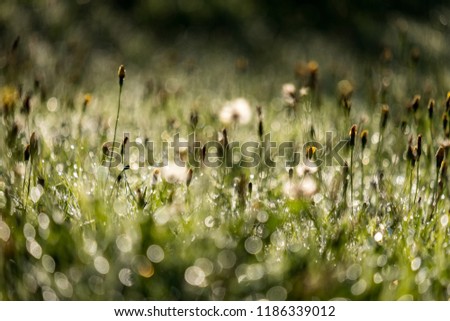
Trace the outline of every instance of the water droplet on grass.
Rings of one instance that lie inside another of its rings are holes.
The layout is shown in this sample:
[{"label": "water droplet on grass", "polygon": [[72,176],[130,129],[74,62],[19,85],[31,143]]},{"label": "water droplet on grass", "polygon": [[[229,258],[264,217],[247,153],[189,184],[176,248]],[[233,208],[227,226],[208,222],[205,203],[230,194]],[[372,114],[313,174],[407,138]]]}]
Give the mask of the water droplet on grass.
[{"label": "water droplet on grass", "polygon": [[264,211],[259,211],[261,212],[258,212],[257,216],[257,220],[262,223],[268,222],[266,221],[269,219],[269,215],[268,213]]},{"label": "water droplet on grass", "polygon": [[286,300],[287,296],[287,291],[284,287],[280,286],[274,286],[267,291],[266,296],[268,300],[273,301],[282,301]]},{"label": "water droplet on grass", "polygon": [[107,274],[109,271],[110,267],[109,263],[107,259],[101,256],[97,256],[94,260],[94,266],[97,271],[101,274]]},{"label": "water droplet on grass", "polygon": [[363,294],[367,288],[367,283],[365,280],[361,279],[352,286],[351,289],[352,294],[356,296]]},{"label": "water droplet on grass", "polygon": [[132,271],[128,268],[125,268],[121,269],[118,275],[120,282],[124,285],[130,287],[133,285],[133,275]]},{"label": "water droplet on grass", "polygon": [[29,240],[27,240],[27,242],[26,246],[28,251],[31,255],[37,259],[40,259],[42,255],[42,247],[33,239]]},{"label": "water droplet on grass", "polygon": [[421,258],[419,257],[417,257],[413,259],[411,263],[411,268],[413,271],[417,271],[420,268],[421,264]]},{"label": "water droplet on grass", "polygon": [[215,221],[213,217],[211,216],[209,216],[205,218],[204,222],[205,226],[206,226],[210,228],[212,228],[214,225],[214,221]]},{"label": "water droplet on grass", "polygon": [[214,269],[214,265],[213,264],[209,259],[205,258],[199,258],[195,261],[194,265],[200,267],[203,271],[205,274],[205,276],[207,276],[211,275]]},{"label": "water droplet on grass", "polygon": [[47,272],[50,273],[54,273],[56,265],[56,264],[53,258],[50,256],[46,254],[45,253],[42,257],[42,265]]},{"label": "water droplet on grass", "polygon": [[185,274],[185,278],[186,282],[194,286],[203,287],[205,286],[205,277],[206,277],[204,272],[200,267],[196,266],[191,266],[186,269]]},{"label": "water droplet on grass", "polygon": [[222,250],[218,255],[217,260],[220,266],[225,269],[229,269],[233,267],[235,265],[236,261],[236,256],[234,252],[230,250]]},{"label": "water droplet on grass", "polygon": [[44,191],[42,186],[41,185],[37,185],[37,186],[32,187],[30,191],[30,197],[33,202],[33,203],[37,203],[42,195]]},{"label": "water droplet on grass", "polygon": [[262,240],[258,237],[256,236],[252,236],[248,238],[247,238],[244,245],[247,252],[251,254],[256,254],[261,251],[261,250],[263,246]]},{"label": "water droplet on grass", "polygon": [[6,242],[9,240],[10,236],[10,229],[8,225],[5,222],[1,221],[0,222],[0,239]]},{"label": "water droplet on grass", "polygon": [[154,263],[158,263],[164,260],[164,252],[162,248],[158,245],[150,245],[147,250],[146,254],[150,261]]},{"label": "water droplet on grass", "polygon": [[122,252],[130,252],[132,248],[132,242],[131,238],[127,235],[121,235],[117,237],[116,241],[116,245],[118,249]]},{"label": "water droplet on grass", "polygon": [[377,232],[374,236],[374,240],[377,242],[381,242],[383,238],[383,236],[381,232]]}]

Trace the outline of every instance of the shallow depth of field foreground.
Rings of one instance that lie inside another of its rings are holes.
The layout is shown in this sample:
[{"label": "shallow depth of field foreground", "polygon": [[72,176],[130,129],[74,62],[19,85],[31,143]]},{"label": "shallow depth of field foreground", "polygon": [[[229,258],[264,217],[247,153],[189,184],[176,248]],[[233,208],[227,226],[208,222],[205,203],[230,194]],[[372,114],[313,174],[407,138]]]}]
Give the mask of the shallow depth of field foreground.
[{"label": "shallow depth of field foreground", "polygon": [[[0,6],[0,300],[450,300],[450,185],[448,169],[450,141],[450,9],[437,0],[425,6],[418,1],[399,1],[392,7],[369,0],[367,6],[346,1],[319,1],[300,5],[290,0],[276,6],[269,1],[113,1],[107,5],[91,1],[5,1]],[[174,139],[187,146],[174,149]]]}]

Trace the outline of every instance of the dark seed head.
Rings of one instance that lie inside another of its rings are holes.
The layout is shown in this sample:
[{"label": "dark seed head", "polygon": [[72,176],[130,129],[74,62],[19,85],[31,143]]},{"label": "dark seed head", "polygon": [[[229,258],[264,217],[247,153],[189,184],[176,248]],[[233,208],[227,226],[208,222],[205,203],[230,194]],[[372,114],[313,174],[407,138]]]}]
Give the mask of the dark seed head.
[{"label": "dark seed head", "polygon": [[422,152],[422,135],[420,134],[418,135],[417,144],[417,150],[416,152],[417,156],[417,160],[419,160],[421,156]]},{"label": "dark seed head", "polygon": [[421,97],[420,95],[415,95],[411,103],[411,106],[414,112],[418,112],[416,111],[418,110]]},{"label": "dark seed head", "polygon": [[126,146],[129,140],[129,137],[127,136],[126,135],[122,143],[121,148],[121,157],[123,158]]},{"label": "dark seed head", "polygon": [[123,81],[125,77],[125,69],[124,65],[120,65],[119,69],[118,69],[119,85],[121,86],[123,85]]},{"label": "dark seed head", "polygon": [[386,127],[389,114],[389,106],[387,105],[383,105],[381,109],[381,114],[380,125],[381,129],[384,129]]},{"label": "dark seed head", "polygon": [[312,146],[308,146],[306,150],[306,154],[309,160],[311,160],[315,154],[317,149],[316,147]]},{"label": "dark seed head", "polygon": [[435,103],[434,99],[430,99],[428,105],[427,110],[428,108],[428,116],[430,120],[432,119],[434,110]]},{"label": "dark seed head", "polygon": [[228,140],[227,131],[225,127],[222,132],[223,136],[223,145],[224,149],[227,149],[228,145]]},{"label": "dark seed head", "polygon": [[23,102],[23,103],[22,107],[21,112],[26,115],[29,115],[31,110],[30,99],[31,101],[31,95],[29,94],[28,93]]},{"label": "dark seed head", "polygon": [[262,140],[263,134],[263,124],[262,120],[259,120],[258,127],[258,133],[260,140]]},{"label": "dark seed head", "polygon": [[349,133],[350,138],[349,142],[349,146],[352,147],[356,146],[355,145],[355,140],[357,132],[357,126],[355,125],[354,124],[351,128],[350,132]]},{"label": "dark seed head", "polygon": [[39,140],[38,135],[34,132],[33,132],[30,138],[30,155],[33,161],[36,158],[39,152]]},{"label": "dark seed head", "polygon": [[435,156],[436,162],[436,166],[438,171],[440,170],[443,160],[444,162],[445,155],[445,151],[444,147],[440,146]]},{"label": "dark seed head", "polygon": [[364,150],[367,144],[368,138],[368,132],[367,130],[363,130],[361,133],[361,145],[363,150]]},{"label": "dark seed head", "polygon": [[449,112],[450,108],[450,90],[447,94],[445,106],[446,106],[446,111]]},{"label": "dark seed head", "polygon": [[407,159],[413,167],[415,166],[416,158],[416,154],[412,146],[410,145],[408,146],[407,155]]},{"label": "dark seed head", "polygon": [[193,170],[191,169],[189,169],[186,180],[186,185],[188,188],[191,183],[193,175]]},{"label": "dark seed head", "polygon": [[27,162],[30,158],[30,144],[27,144],[27,145],[24,151],[24,161],[26,161]]}]

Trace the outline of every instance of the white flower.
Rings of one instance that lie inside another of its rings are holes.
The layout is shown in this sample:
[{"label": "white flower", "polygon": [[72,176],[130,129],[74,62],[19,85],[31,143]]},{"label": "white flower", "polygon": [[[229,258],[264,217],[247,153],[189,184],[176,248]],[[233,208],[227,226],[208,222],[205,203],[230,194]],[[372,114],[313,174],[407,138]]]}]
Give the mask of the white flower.
[{"label": "white flower", "polygon": [[315,195],[318,191],[317,182],[311,177],[306,175],[301,182],[297,183],[290,181],[286,182],[283,188],[284,194],[291,199],[305,198],[309,198]]},{"label": "white flower", "polygon": [[284,100],[287,104],[291,105],[295,104],[296,89],[294,84],[290,83],[284,83],[282,87],[282,95]]},{"label": "white flower", "polygon": [[227,103],[222,109],[219,116],[220,120],[223,124],[227,125],[235,121],[241,124],[246,124],[250,122],[252,113],[251,110],[250,105],[246,99],[243,98],[239,98],[234,100]]},{"label": "white flower", "polygon": [[161,175],[163,179],[167,181],[169,183],[185,183],[187,178],[188,171],[185,167],[179,166],[173,163],[170,163],[170,164],[164,167],[162,167],[161,171]]},{"label": "white flower", "polygon": [[300,97],[304,97],[308,95],[310,90],[310,88],[308,87],[302,87],[299,89],[299,93]]}]

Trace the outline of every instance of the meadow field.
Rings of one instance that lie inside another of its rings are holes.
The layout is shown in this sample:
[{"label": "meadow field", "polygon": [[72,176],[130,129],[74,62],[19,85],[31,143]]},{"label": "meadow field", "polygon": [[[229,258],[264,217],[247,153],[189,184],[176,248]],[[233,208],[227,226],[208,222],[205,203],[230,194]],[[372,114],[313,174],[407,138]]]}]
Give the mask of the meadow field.
[{"label": "meadow field", "polygon": [[[315,28],[283,25],[283,32],[246,18],[256,7],[254,0],[241,7],[234,0],[225,11],[241,23],[242,39],[219,28],[208,33],[168,32],[164,40],[160,33],[168,27],[158,20],[159,29],[143,29],[119,8],[83,1],[70,5],[55,1],[5,1],[0,4],[0,142],[0,300],[450,300],[450,192],[448,166],[450,143],[450,9],[442,6],[431,7],[422,18],[394,11],[373,25],[361,15],[351,17],[356,24],[338,34]],[[206,14],[195,6],[180,7],[185,16],[206,21]],[[359,31],[347,36],[353,26]],[[166,12],[163,6],[150,9]]]}]

